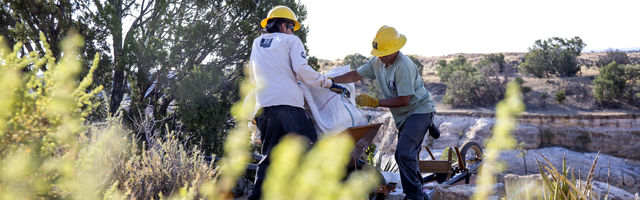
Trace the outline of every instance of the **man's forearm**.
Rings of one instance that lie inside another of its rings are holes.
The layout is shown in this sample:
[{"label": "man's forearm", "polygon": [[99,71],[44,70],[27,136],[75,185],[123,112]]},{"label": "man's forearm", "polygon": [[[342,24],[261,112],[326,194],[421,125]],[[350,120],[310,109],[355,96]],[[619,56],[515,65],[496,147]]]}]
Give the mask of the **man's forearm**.
[{"label": "man's forearm", "polygon": [[359,75],[357,71],[355,70],[353,70],[349,72],[339,76],[333,78],[334,83],[349,83],[357,81],[362,79],[363,77]]},{"label": "man's forearm", "polygon": [[412,96],[401,96],[392,98],[384,99],[380,99],[379,102],[379,106],[382,107],[398,107],[405,106],[409,105],[410,97]]}]

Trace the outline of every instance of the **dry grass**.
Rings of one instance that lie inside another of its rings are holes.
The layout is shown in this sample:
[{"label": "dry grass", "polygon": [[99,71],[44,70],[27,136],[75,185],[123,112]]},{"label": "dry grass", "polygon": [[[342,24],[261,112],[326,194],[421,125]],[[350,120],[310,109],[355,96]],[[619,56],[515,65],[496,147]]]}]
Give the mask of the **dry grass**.
[{"label": "dry grass", "polygon": [[215,180],[216,172],[213,165],[205,161],[203,153],[196,146],[188,150],[177,138],[173,132],[170,133],[162,137],[156,138],[154,143],[149,146],[137,146],[137,141],[129,140],[130,148],[126,150],[128,156],[118,160],[114,160],[114,183],[118,184],[120,190],[130,193],[132,198],[139,199],[158,199],[160,194],[168,196],[172,196],[180,189],[186,187],[192,187],[197,190],[200,185],[207,181]]}]

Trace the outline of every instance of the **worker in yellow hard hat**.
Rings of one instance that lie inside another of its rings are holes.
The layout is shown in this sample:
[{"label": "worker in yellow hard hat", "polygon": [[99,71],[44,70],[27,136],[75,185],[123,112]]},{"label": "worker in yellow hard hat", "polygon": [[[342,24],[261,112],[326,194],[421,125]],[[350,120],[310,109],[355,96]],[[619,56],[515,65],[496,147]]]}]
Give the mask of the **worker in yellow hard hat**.
[{"label": "worker in yellow hard hat", "polygon": [[304,98],[302,90],[298,85],[298,81],[310,86],[323,87],[338,93],[347,93],[347,90],[313,69],[308,65],[307,56],[302,40],[292,33],[301,27],[294,12],[286,6],[276,6],[270,10],[267,17],[259,23],[266,33],[256,38],[253,42],[250,58],[250,78],[257,87],[255,91],[256,106],[259,110],[254,118],[258,129],[261,134],[260,138],[262,145],[261,154],[264,155],[263,159],[259,162],[254,187],[249,199],[261,199],[262,184],[265,177],[266,170],[270,162],[270,151],[286,134],[296,134],[308,139],[311,144],[318,140],[313,123],[304,110]]},{"label": "worker in yellow hard hat", "polygon": [[364,78],[375,79],[384,98],[379,99],[365,94],[357,95],[356,102],[359,106],[376,107],[388,107],[392,113],[396,126],[399,131],[395,159],[399,168],[403,190],[406,195],[406,199],[428,199],[427,195],[423,194],[421,182],[422,178],[418,168],[418,153],[426,132],[431,128],[430,134],[435,138],[439,137],[439,132],[435,132],[433,121],[435,110],[435,104],[430,94],[425,88],[421,75],[416,66],[409,57],[399,51],[405,45],[407,38],[392,27],[384,25],[380,28],[373,40],[371,53],[374,57],[365,64],[350,72],[332,79],[337,83],[348,83],[357,81]]}]

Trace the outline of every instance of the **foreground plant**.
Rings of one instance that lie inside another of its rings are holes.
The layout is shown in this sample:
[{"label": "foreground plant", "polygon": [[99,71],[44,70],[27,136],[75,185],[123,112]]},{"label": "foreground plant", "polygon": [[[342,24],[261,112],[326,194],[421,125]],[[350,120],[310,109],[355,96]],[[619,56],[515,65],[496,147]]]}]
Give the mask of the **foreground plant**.
[{"label": "foreground plant", "polygon": [[[594,172],[598,160],[599,154],[598,152],[593,162],[585,181],[580,178],[576,179],[575,175],[571,169],[571,176],[569,172],[570,167],[567,166],[565,158],[563,157],[562,169],[559,172],[544,155],[541,155],[545,162],[537,161],[539,169],[543,182],[542,199],[549,200],[585,200],[600,199],[598,195],[592,191],[593,184]],[[607,199],[607,194],[604,199]]]},{"label": "foreground plant", "polygon": [[494,183],[495,185],[494,175],[499,173],[505,169],[504,164],[497,160],[501,151],[512,149],[516,146],[516,141],[510,132],[517,126],[516,114],[524,111],[525,106],[523,102],[519,87],[517,83],[511,81],[508,85],[505,99],[499,102],[496,107],[496,124],[494,128],[492,137],[487,141],[486,148],[486,155],[483,166],[479,174],[476,191],[472,197],[472,199],[482,200],[487,199],[492,190]]},{"label": "foreground plant", "polygon": [[89,90],[98,61],[98,54],[87,75],[78,83],[76,77],[82,68],[78,59],[77,47],[82,44],[82,38],[76,35],[69,36],[63,44],[64,56],[61,61],[57,63],[51,52],[42,32],[39,39],[45,48],[45,52],[29,52],[25,54],[21,53],[22,43],[17,43],[11,51],[3,45],[5,41],[0,37],[0,84],[0,136],[0,199],[31,199],[36,197],[57,198],[68,196],[68,192],[75,190],[73,186],[67,185],[68,177],[73,177],[75,172],[72,167],[76,162],[84,162],[77,159],[82,152],[78,149],[77,135],[84,130],[83,125],[84,120],[96,106],[93,102],[94,96],[103,89],[101,85]]}]

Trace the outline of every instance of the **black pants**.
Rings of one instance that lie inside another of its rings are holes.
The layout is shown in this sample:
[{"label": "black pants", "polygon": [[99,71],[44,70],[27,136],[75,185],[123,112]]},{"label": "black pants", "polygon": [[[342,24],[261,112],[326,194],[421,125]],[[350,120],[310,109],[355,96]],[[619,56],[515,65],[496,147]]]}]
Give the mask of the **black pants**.
[{"label": "black pants", "polygon": [[302,108],[284,105],[277,106],[265,107],[258,112],[258,116],[256,116],[257,127],[261,134],[261,138],[262,146],[261,153],[264,157],[259,163],[256,175],[254,189],[249,199],[254,200],[260,199],[262,194],[262,184],[266,174],[266,170],[270,163],[270,151],[278,144],[282,137],[288,134],[297,134],[308,138],[311,143],[315,143],[317,140],[317,136],[315,129],[311,120]]},{"label": "black pants", "polygon": [[418,166],[418,153],[420,149],[422,141],[428,128],[433,121],[433,113],[428,113],[426,114],[411,114],[406,120],[403,126],[399,130],[397,146],[395,157],[399,169],[403,190],[406,195],[406,199],[417,199],[422,200],[424,195],[422,191],[422,178]]}]

